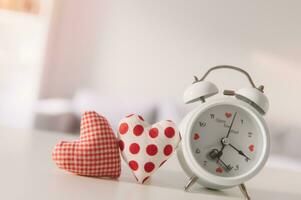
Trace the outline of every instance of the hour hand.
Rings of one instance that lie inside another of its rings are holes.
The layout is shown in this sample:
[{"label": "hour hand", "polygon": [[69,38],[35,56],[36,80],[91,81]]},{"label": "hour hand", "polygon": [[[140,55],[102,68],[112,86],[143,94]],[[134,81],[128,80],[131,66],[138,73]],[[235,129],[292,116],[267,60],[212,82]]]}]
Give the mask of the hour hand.
[{"label": "hour hand", "polygon": [[246,158],[246,162],[247,161],[251,160],[248,156],[243,153],[244,152],[240,150],[236,148],[236,147],[229,143],[229,146],[239,153],[240,155],[245,157]]}]

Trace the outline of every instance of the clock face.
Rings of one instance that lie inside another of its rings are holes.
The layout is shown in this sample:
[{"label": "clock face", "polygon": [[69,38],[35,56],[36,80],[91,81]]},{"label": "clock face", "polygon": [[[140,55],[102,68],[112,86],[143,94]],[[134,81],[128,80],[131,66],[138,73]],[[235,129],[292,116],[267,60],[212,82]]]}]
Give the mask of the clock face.
[{"label": "clock face", "polygon": [[216,105],[207,109],[208,110],[203,111],[196,117],[191,130],[190,138],[190,142],[194,158],[201,167],[210,173],[216,175],[223,177],[234,177],[242,175],[251,170],[257,163],[263,150],[262,134],[260,125],[256,119],[246,110],[240,107],[230,104],[224,104],[222,105]]}]

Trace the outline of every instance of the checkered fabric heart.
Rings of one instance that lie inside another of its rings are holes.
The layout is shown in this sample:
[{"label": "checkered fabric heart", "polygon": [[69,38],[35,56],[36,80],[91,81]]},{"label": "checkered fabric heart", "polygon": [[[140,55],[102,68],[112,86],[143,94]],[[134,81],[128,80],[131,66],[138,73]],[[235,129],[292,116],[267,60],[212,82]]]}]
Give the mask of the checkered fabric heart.
[{"label": "checkered fabric heart", "polygon": [[93,111],[94,112],[85,112],[81,121],[81,126],[80,139],[72,142],[63,141],[57,144],[53,150],[52,157],[58,167],[79,175],[98,177],[107,177],[116,178],[120,176],[121,170],[120,158],[118,146],[118,142],[108,121],[102,116]]}]

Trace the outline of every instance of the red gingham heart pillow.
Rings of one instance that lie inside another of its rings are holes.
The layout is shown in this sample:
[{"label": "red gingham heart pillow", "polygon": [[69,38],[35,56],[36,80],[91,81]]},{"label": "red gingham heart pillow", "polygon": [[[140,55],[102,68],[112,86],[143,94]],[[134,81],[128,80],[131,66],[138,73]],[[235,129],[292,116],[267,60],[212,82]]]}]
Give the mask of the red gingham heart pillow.
[{"label": "red gingham heart pillow", "polygon": [[95,112],[85,112],[81,121],[81,126],[80,139],[72,142],[63,141],[57,144],[53,150],[52,157],[58,167],[79,175],[98,177],[109,177],[116,178],[120,176],[121,170],[120,158],[117,140],[107,120]]}]

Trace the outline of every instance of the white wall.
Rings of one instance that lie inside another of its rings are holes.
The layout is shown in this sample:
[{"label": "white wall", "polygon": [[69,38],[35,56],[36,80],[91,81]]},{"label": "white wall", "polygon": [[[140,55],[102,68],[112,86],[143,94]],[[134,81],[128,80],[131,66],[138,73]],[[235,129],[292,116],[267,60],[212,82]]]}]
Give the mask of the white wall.
[{"label": "white wall", "polygon": [[50,34],[47,49],[47,53],[43,73],[43,77],[41,83],[40,98],[51,98],[56,97],[71,98],[78,87],[84,87],[88,85],[91,79],[90,77],[92,65],[94,58],[98,56],[98,51],[95,49],[100,45],[96,40],[100,33],[102,17],[105,9],[102,1],[96,0],[83,1],[79,0],[65,0],[63,1],[55,1],[54,15],[51,23]]},{"label": "white wall", "polygon": [[[71,97],[80,87],[88,87],[96,89],[102,96],[128,99],[136,101],[181,102],[182,94],[186,86],[191,83],[193,75],[202,75],[209,67],[220,64],[228,64],[240,66],[249,71],[257,84],[264,84],[271,103],[269,117],[277,123],[298,123],[301,106],[300,78],[301,74],[301,38],[301,16],[300,11],[301,1],[255,0],[251,1],[231,0],[224,1],[216,0],[127,0],[100,0],[80,1],[67,0],[60,3],[61,8],[52,48],[49,54],[45,76],[42,83],[41,97]],[[219,71],[208,78],[215,81],[222,88],[233,89],[248,86],[247,80],[236,72]]]},{"label": "white wall", "polygon": [[[97,18],[90,19],[95,26],[101,21],[102,30],[97,41],[98,45],[95,57],[92,63],[92,77],[90,81],[90,86],[95,88],[103,95],[127,98],[129,96],[138,101],[145,99],[157,101],[175,101],[180,102],[184,88],[191,83],[193,74],[202,75],[207,68],[219,64],[230,64],[242,67],[250,72],[257,84],[264,84],[271,103],[269,116],[281,124],[283,120],[291,122],[299,122],[299,111],[301,111],[301,92],[300,87],[301,65],[301,16],[300,11],[301,1],[264,1],[256,0],[252,1],[230,0],[226,1],[210,0],[154,0],[150,1],[142,0],[112,0],[100,5],[106,6],[101,20]],[[215,81],[223,88],[238,88],[249,85],[246,79],[235,72],[220,71],[213,74],[210,79]]]}]

